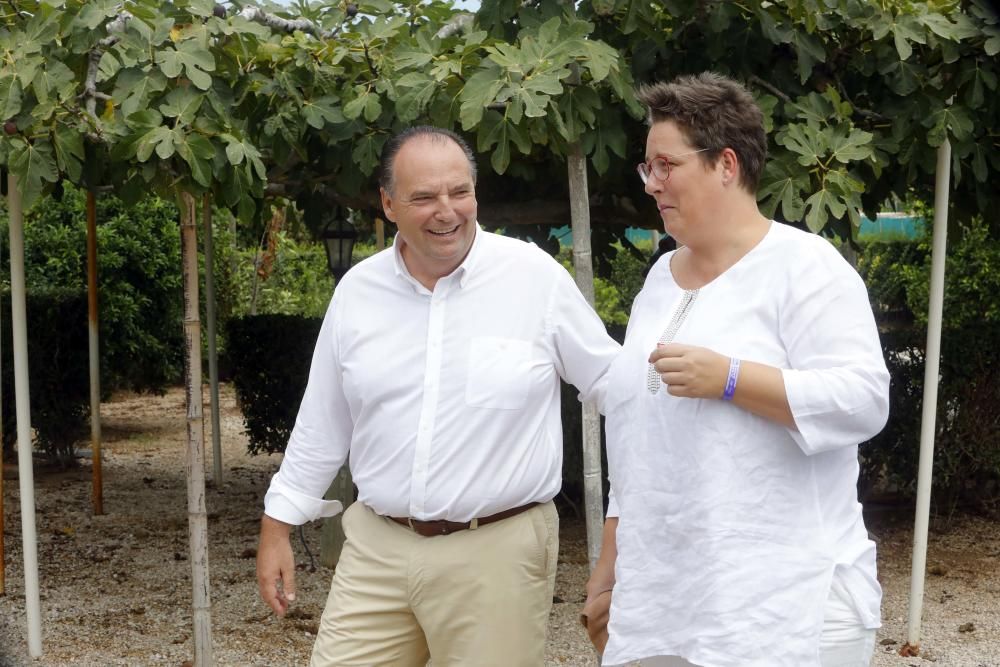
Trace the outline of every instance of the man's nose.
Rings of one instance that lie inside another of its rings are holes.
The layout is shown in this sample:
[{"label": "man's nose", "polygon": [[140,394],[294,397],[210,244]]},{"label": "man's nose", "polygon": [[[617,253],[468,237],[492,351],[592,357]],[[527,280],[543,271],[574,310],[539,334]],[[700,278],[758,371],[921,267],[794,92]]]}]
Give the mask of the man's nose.
[{"label": "man's nose", "polygon": [[450,218],[454,213],[454,203],[449,195],[445,194],[437,198],[437,203],[435,213],[436,216],[442,218]]}]

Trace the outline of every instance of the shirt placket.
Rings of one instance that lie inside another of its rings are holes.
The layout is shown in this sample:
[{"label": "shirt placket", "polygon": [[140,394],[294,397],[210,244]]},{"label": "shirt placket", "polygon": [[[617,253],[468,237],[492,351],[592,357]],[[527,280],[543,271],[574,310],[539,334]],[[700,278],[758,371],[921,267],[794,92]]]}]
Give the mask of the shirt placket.
[{"label": "shirt placket", "polygon": [[445,310],[447,294],[450,286],[439,281],[431,295],[429,309],[426,354],[422,399],[411,478],[411,489],[409,515],[415,518],[426,518],[426,495],[429,461],[434,431],[440,386]]}]

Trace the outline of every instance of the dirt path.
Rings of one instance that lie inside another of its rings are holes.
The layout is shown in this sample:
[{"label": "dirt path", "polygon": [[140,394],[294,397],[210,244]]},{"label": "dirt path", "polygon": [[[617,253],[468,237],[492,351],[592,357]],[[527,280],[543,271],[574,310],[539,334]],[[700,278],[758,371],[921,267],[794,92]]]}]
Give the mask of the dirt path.
[{"label": "dirt path", "polygon": [[[19,504],[16,479],[6,480],[6,596],[0,597],[0,666],[108,665],[181,665],[192,657],[184,456],[185,442],[183,391],[173,390],[163,397],[122,395],[103,405],[105,448],[104,517],[90,514],[90,465],[68,473],[35,473],[42,606],[44,657],[30,662],[26,650]],[[283,620],[273,618],[257,598],[254,570],[257,523],[268,480],[280,461],[277,457],[248,457],[241,419],[229,387],[223,387],[224,483],[208,488],[214,655],[218,665],[275,667],[306,664],[329,583],[328,570],[308,571],[308,556],[296,539],[299,599],[295,611]],[[949,533],[932,535],[930,565],[924,621],[924,645],[933,661],[897,657],[898,644],[905,640],[910,552],[909,521],[876,517],[872,527],[879,543],[881,576],[886,593],[880,641],[898,643],[878,646],[875,666],[1000,667],[1000,531],[997,524],[978,519],[955,520]],[[580,521],[564,520],[556,598],[550,623],[546,665],[594,665],[593,656],[576,621],[586,574],[585,539]],[[315,554],[319,547],[319,525],[305,528],[306,541]]]}]

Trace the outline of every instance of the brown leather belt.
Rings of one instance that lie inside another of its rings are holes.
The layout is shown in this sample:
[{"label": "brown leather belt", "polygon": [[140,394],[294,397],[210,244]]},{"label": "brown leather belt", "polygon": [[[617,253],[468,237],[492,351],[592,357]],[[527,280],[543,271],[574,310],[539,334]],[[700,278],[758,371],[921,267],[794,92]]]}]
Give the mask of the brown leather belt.
[{"label": "brown leather belt", "polygon": [[406,517],[385,517],[392,521],[407,527],[422,536],[427,537],[446,535],[468,529],[472,529],[512,517],[528,510],[538,505],[537,501],[525,505],[502,511],[489,516],[475,519],[469,522],[457,522],[442,520],[423,521]]}]

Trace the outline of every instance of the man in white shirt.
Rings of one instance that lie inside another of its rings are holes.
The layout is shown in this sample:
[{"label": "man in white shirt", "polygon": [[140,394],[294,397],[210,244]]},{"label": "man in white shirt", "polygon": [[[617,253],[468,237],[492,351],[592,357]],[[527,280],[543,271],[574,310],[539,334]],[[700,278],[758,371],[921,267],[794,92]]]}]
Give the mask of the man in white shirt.
[{"label": "man in white shirt", "polygon": [[429,657],[435,665],[542,665],[546,626],[553,592],[558,540],[558,518],[551,500],[561,486],[562,446],[559,377],[577,386],[583,399],[603,403],[606,371],[619,349],[562,266],[535,246],[483,231],[478,227],[474,160],[470,149],[458,135],[437,128],[417,126],[394,138],[384,150],[381,195],[386,216],[399,227],[393,247],[355,266],[338,285],[318,339],[305,395],[281,466],[265,498],[257,570],[262,598],[281,616],[294,598],[294,564],[289,539],[290,527],[339,512],[340,504],[321,499],[340,466],[349,460],[359,499],[343,515],[346,539],[313,651],[312,665],[425,665]]}]

